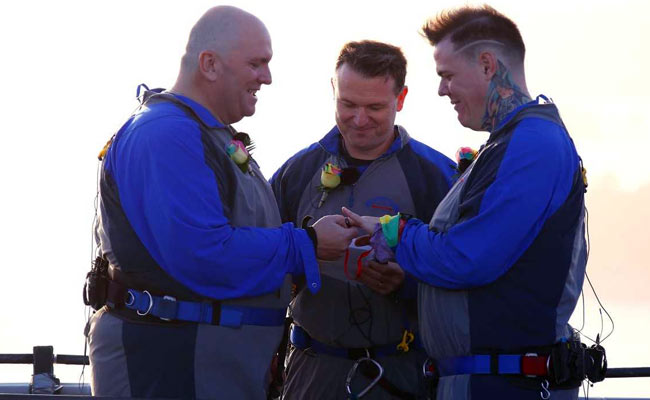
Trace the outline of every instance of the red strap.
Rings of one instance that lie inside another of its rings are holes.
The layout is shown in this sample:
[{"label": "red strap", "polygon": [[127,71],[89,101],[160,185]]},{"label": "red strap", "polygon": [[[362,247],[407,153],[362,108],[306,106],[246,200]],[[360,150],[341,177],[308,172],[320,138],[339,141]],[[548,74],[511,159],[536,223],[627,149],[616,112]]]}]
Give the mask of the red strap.
[{"label": "red strap", "polygon": [[357,279],[361,276],[362,268],[363,268],[362,264],[362,260],[367,256],[370,254],[371,250],[370,250],[363,252],[359,257],[357,261],[357,270],[356,274],[355,279]]},{"label": "red strap", "polygon": [[522,359],[521,372],[523,375],[548,376],[548,370],[547,366],[548,360],[550,356],[523,356]]},{"label": "red strap", "polygon": [[349,255],[349,247],[346,251],[344,261],[344,273],[346,277],[350,280],[357,280],[361,275],[363,267],[362,260],[371,253],[371,249],[360,254],[357,260],[357,268],[354,277],[351,277],[348,271]]}]

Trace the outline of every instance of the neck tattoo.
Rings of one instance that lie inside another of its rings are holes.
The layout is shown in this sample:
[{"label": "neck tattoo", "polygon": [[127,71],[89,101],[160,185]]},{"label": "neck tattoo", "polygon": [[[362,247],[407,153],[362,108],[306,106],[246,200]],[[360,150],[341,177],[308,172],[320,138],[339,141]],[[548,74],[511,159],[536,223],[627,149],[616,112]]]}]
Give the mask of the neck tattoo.
[{"label": "neck tattoo", "polygon": [[486,107],[482,122],[481,129],[487,131],[492,132],[505,117],[516,108],[521,105],[531,101],[531,98],[527,95],[515,84],[509,71],[499,59],[497,70],[491,81],[488,89]]}]

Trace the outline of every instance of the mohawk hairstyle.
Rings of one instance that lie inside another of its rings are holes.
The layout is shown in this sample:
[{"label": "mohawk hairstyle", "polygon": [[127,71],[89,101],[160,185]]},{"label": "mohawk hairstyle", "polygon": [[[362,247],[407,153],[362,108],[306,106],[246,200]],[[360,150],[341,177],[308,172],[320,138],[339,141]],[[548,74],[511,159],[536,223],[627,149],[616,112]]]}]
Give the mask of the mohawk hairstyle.
[{"label": "mohawk hairstyle", "polygon": [[525,55],[525,45],[516,24],[507,17],[485,3],[480,7],[466,6],[443,11],[436,16],[428,19],[422,28],[422,33],[429,41],[431,45],[435,46],[448,36],[456,50],[478,40],[494,40],[504,44],[508,52],[515,56],[519,61],[523,62]]},{"label": "mohawk hairstyle", "polygon": [[404,86],[405,81],[407,61],[400,48],[392,45],[376,41],[365,40],[357,42],[349,42],[345,44],[340,53],[336,63],[336,71],[344,64],[347,64],[355,71],[367,77],[389,76],[393,78],[395,82],[395,91],[397,95]]}]

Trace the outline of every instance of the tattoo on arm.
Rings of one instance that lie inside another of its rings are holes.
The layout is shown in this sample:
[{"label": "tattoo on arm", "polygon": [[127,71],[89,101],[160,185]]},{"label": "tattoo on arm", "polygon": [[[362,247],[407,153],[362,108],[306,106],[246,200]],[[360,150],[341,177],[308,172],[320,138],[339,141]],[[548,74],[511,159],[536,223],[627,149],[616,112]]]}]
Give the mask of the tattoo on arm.
[{"label": "tattoo on arm", "polygon": [[519,106],[532,100],[513,82],[510,72],[499,59],[497,70],[491,81],[489,86],[485,113],[482,122],[482,130],[484,130],[492,132],[505,117],[512,111]]}]

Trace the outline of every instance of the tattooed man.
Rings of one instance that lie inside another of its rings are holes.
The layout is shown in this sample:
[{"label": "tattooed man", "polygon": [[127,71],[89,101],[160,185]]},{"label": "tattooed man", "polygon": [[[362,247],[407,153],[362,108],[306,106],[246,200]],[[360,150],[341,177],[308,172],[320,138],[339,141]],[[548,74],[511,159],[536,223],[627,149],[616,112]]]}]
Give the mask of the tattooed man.
[{"label": "tattooed man", "polygon": [[516,24],[489,6],[465,7],[441,13],[427,22],[422,30],[433,46],[437,72],[440,77],[439,95],[449,97],[461,125],[477,131],[487,131],[491,134],[474,161],[461,176],[437,208],[428,225],[416,219],[362,217],[346,211],[353,222],[373,234],[375,246],[392,250],[400,266],[421,281],[419,292],[419,322],[425,350],[436,363],[440,376],[437,399],[536,399],[540,398],[577,399],[579,381],[566,385],[556,385],[547,368],[547,361],[553,345],[571,337],[574,333],[568,322],[580,294],[586,263],[586,249],[583,224],[585,183],[580,159],[555,106],[542,95],[532,99],[526,86],[524,70],[525,46]]}]

